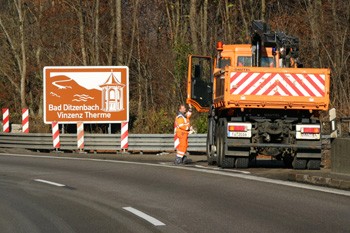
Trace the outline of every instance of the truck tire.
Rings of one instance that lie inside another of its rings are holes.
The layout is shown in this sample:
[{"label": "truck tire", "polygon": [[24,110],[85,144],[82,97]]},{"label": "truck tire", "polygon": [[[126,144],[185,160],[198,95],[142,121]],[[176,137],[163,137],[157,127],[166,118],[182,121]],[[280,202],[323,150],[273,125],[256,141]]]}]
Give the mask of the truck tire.
[{"label": "truck tire", "polygon": [[235,159],[235,167],[238,168],[244,168],[242,169],[248,168],[249,162],[249,158],[247,157],[239,157]]},{"label": "truck tire", "polygon": [[227,136],[227,122],[226,118],[222,118],[221,121],[221,133],[220,133],[222,138],[221,146],[221,150],[220,163],[222,168],[233,168],[234,166],[235,158],[233,157],[226,156],[226,141],[225,143]]},{"label": "truck tire", "polygon": [[222,163],[221,161],[222,168],[234,168],[235,164],[235,158],[233,157],[223,155],[222,158]]},{"label": "truck tire", "polygon": [[293,157],[289,155],[287,155],[283,157],[283,162],[285,167],[288,168],[293,168]]},{"label": "truck tire", "polygon": [[306,159],[303,159],[295,157],[293,161],[293,168],[296,169],[306,169],[307,161]]},{"label": "truck tire", "polygon": [[321,160],[319,159],[310,159],[307,163],[307,169],[312,170],[320,170]]},{"label": "truck tire", "polygon": [[208,165],[213,165],[214,163],[213,158],[213,154],[214,152],[212,150],[212,145],[209,144],[209,133],[210,133],[208,130],[207,139],[206,145],[207,159]]},{"label": "truck tire", "polygon": [[216,155],[217,162],[217,166],[220,167],[221,167],[221,157],[223,153],[223,144],[222,127],[222,119],[220,119],[217,126],[216,139],[216,143],[217,157]]}]

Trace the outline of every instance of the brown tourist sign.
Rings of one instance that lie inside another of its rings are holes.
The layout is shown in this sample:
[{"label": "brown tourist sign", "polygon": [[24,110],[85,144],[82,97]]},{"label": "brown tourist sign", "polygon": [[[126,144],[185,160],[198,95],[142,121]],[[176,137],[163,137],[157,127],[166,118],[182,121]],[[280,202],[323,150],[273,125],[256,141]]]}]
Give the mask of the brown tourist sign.
[{"label": "brown tourist sign", "polygon": [[79,122],[90,123],[113,123],[128,122],[129,118],[129,86],[128,67],[120,66],[105,66],[101,67],[98,66],[94,67],[44,67],[44,123],[51,124],[52,122],[67,123],[75,123]]}]

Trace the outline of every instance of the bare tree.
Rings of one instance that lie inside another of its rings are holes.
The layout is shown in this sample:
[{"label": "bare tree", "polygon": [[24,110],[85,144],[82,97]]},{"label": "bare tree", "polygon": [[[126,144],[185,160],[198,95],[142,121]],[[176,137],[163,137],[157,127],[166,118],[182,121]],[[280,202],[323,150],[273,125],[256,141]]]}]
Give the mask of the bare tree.
[{"label": "bare tree", "polygon": [[99,16],[100,4],[100,0],[95,0],[95,13],[94,11],[95,18],[94,16],[95,22],[95,38],[94,42],[95,46],[95,64],[98,66],[100,64],[99,51],[100,46],[99,41]]},{"label": "bare tree", "polygon": [[193,44],[194,53],[197,54],[201,53],[200,52],[199,49],[198,40],[197,29],[198,31],[197,24],[197,0],[191,0],[190,5],[190,20],[191,36]]},{"label": "bare tree", "polygon": [[260,19],[263,21],[265,21],[266,8],[266,4],[265,0],[261,0],[261,15]]},{"label": "bare tree", "polygon": [[123,63],[123,47],[122,30],[122,25],[121,8],[122,8],[121,4],[121,0],[117,0],[116,5],[116,28],[117,46],[117,65],[122,65]]},{"label": "bare tree", "polygon": [[112,65],[113,52],[114,44],[115,35],[116,25],[116,21],[112,19],[116,18],[115,17],[114,8],[115,2],[114,0],[110,0],[109,2],[110,14],[112,21],[110,37],[110,44],[107,58],[108,62],[108,65]]},{"label": "bare tree", "polygon": [[208,51],[207,36],[207,32],[208,14],[208,0],[204,0],[202,10],[201,12],[204,12],[202,13],[203,17],[201,35],[202,40],[201,42],[203,54],[204,53],[206,54]]},{"label": "bare tree", "polygon": [[128,59],[126,65],[129,66],[131,61],[131,59],[133,55],[134,44],[136,28],[137,24],[137,14],[138,10],[139,0],[135,0],[134,3],[132,18],[133,22],[131,35],[131,39],[129,53]]},{"label": "bare tree", "polygon": [[[2,29],[11,48],[13,54],[16,59],[17,66],[20,73],[20,84],[19,86],[20,90],[21,108],[27,108],[26,99],[26,89],[27,67],[26,42],[24,29],[25,11],[23,8],[23,0],[13,0],[17,12],[18,22],[18,26],[19,36],[18,41],[15,42],[14,39],[16,36],[11,37],[7,29],[3,23],[0,16],[0,25]],[[18,87],[14,79],[3,70],[3,72],[10,81],[13,84]],[[19,46],[16,45],[19,44]]]}]

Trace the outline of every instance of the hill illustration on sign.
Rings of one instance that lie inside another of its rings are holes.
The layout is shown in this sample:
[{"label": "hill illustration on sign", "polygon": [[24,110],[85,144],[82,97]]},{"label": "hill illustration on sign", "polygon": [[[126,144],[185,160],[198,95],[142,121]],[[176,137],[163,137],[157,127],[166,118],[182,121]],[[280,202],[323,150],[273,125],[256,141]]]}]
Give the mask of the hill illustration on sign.
[{"label": "hill illustration on sign", "polygon": [[44,121],[48,123],[56,121],[72,123],[77,122],[123,122],[128,120],[128,72],[127,67],[112,67],[108,69],[107,67],[80,67],[76,68],[56,67],[45,67],[44,72],[44,94],[45,98],[44,109]]}]

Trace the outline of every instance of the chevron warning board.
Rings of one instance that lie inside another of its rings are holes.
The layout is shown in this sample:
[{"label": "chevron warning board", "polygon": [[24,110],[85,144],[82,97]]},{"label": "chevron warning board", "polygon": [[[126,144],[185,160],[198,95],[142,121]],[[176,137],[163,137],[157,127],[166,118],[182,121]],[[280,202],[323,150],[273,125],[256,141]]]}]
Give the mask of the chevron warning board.
[{"label": "chevron warning board", "polygon": [[230,85],[230,93],[233,95],[250,95],[273,96],[294,96],[317,97],[325,97],[325,74],[319,74],[275,73],[266,73],[244,72],[231,72]]}]

